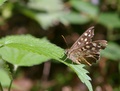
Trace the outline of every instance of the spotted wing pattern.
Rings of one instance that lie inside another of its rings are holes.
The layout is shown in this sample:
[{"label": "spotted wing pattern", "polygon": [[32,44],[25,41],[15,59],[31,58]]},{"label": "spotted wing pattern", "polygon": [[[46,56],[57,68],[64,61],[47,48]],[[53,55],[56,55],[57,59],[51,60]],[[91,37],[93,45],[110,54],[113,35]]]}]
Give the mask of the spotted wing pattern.
[{"label": "spotted wing pattern", "polygon": [[68,51],[67,49],[66,55],[67,53],[67,58],[71,59],[72,61],[79,64],[82,63],[90,65],[94,62],[97,62],[95,61],[99,60],[100,56],[100,51],[101,49],[105,49],[105,48],[107,45],[107,41],[105,40],[101,40],[93,41],[92,43],[92,38],[94,35],[94,27],[91,27],[83,33],[81,37],[80,35],[80,37],[73,45]]},{"label": "spotted wing pattern", "polygon": [[84,32],[78,39],[72,46],[71,49],[76,49],[80,47],[86,45],[84,44],[89,44],[92,40],[93,35],[94,37],[94,26],[91,27]]}]

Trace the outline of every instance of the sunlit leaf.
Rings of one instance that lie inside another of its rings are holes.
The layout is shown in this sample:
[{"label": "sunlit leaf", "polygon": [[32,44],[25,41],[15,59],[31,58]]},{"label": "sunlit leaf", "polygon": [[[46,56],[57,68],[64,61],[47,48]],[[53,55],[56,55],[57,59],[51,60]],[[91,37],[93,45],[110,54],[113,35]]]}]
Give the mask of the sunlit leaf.
[{"label": "sunlit leaf", "polygon": [[0,59],[0,69],[5,71],[6,74],[7,72],[7,74],[11,80],[13,79],[9,66],[4,60],[3,61],[1,57]]},{"label": "sunlit leaf", "polygon": [[114,89],[113,91],[120,91],[120,86],[119,86],[115,88]]},{"label": "sunlit leaf", "polygon": [[78,76],[80,80],[84,83],[85,83],[89,90],[89,91],[93,91],[92,88],[92,86],[89,80],[91,80],[89,76],[87,75],[88,71],[83,68],[84,66],[83,64],[77,65],[72,64],[72,63],[73,62],[69,63],[66,61],[64,61],[63,56],[65,56],[64,54],[64,50],[61,48],[55,45],[50,43],[49,41],[45,39],[40,39],[32,37],[34,36],[26,35],[22,35],[20,36],[9,36],[5,38],[3,38],[0,42],[1,45],[3,45],[0,49],[0,54],[3,59],[13,64],[20,66],[30,66],[44,62],[48,60],[49,59],[55,59],[57,61],[58,59],[58,61],[63,63],[71,68]]},{"label": "sunlit leaf", "polygon": [[1,69],[0,70],[0,81],[3,87],[8,87],[10,83],[11,79],[10,80],[9,76],[5,70]]},{"label": "sunlit leaf", "polygon": [[65,23],[61,20],[64,19],[62,17],[64,16],[65,12],[58,12],[54,13],[39,13],[35,14],[35,17],[34,17],[36,21],[38,21],[40,25],[41,23],[41,26],[45,29],[50,28],[48,27],[52,27],[58,24],[60,23],[58,22]]},{"label": "sunlit leaf", "polygon": [[120,27],[120,20],[119,16],[115,13],[101,13],[98,19],[98,22],[103,25],[109,28],[116,28]]},{"label": "sunlit leaf", "polygon": [[88,17],[90,17],[94,18],[98,15],[98,11],[99,11],[97,6],[92,5],[91,3],[86,1],[80,0],[70,0],[70,2],[74,8],[75,8],[79,11],[88,15]]},{"label": "sunlit leaf", "polygon": [[117,50],[120,50],[120,46],[115,43],[110,42],[110,44],[109,42],[107,47],[103,52],[102,50],[102,54],[103,56],[113,60],[119,60],[120,58],[120,51]]},{"label": "sunlit leaf", "polygon": [[6,4],[2,9],[2,16],[7,19],[8,17],[9,19],[12,15],[12,9],[14,8],[12,3],[6,3]]},{"label": "sunlit leaf", "polygon": [[58,11],[50,13],[46,13],[36,12],[26,9],[22,9],[21,12],[27,16],[35,20],[41,25],[43,29],[49,29],[47,28],[52,27],[59,24],[59,22],[64,23],[62,24],[68,25],[68,21],[63,17],[68,13],[64,11]]},{"label": "sunlit leaf", "polygon": [[33,9],[44,11],[51,12],[62,10],[64,7],[62,1],[63,0],[31,0],[28,2],[28,6]]},{"label": "sunlit leaf", "polygon": [[87,17],[81,14],[73,12],[69,13],[65,15],[65,19],[70,23],[75,24],[84,24],[90,21],[91,20]]},{"label": "sunlit leaf", "polygon": [[5,1],[8,1],[6,0],[0,0],[0,6],[4,4]]}]

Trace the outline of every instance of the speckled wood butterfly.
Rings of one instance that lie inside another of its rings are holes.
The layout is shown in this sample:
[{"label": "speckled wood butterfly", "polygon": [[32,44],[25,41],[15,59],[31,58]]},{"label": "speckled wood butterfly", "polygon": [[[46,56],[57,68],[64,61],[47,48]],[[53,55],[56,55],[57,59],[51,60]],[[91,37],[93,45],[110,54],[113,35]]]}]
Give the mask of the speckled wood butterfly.
[{"label": "speckled wood butterfly", "polygon": [[72,61],[78,64],[82,63],[87,64],[91,66],[92,63],[97,61],[98,59],[99,61],[100,55],[100,51],[101,49],[105,49],[105,48],[107,45],[107,41],[105,40],[100,40],[92,41],[92,37],[94,36],[94,26],[91,27],[84,32],[72,46],[71,48],[66,51],[67,58],[71,59]]}]

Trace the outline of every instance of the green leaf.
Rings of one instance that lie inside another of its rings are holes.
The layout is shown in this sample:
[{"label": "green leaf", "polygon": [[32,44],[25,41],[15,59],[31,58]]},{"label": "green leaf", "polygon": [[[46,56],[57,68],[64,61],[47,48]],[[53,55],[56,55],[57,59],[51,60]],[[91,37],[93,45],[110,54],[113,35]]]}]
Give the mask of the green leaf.
[{"label": "green leaf", "polygon": [[7,3],[3,6],[3,7],[1,12],[3,17],[6,19],[10,18],[11,17],[13,12],[12,11],[14,7],[13,3],[9,3],[11,2]]},{"label": "green leaf", "polygon": [[74,8],[81,12],[82,12],[93,18],[95,18],[98,14],[99,10],[98,7],[93,5],[89,2],[81,0],[70,0],[70,2]]},{"label": "green leaf", "polygon": [[28,2],[28,6],[30,9],[23,7],[20,8],[20,11],[27,16],[35,20],[41,25],[43,29],[48,29],[46,28],[52,27],[58,24],[59,24],[59,22],[63,23],[63,24],[67,25],[68,23],[64,18],[63,16],[68,12],[64,11],[63,12],[64,8],[65,8],[63,3],[62,0],[49,0],[51,1],[45,0],[31,0]]},{"label": "green leaf", "polygon": [[79,80],[80,78],[82,82],[85,83],[86,86],[88,87],[89,91],[93,91],[92,86],[89,80],[91,80],[91,78],[87,75],[88,71],[83,68],[85,66],[83,64],[79,65],[74,65],[70,64],[69,66],[75,71],[79,78]]},{"label": "green leaf", "polygon": [[113,60],[119,60],[120,58],[120,51],[117,50],[120,50],[120,46],[115,43],[109,42],[107,48],[103,51],[101,53],[103,56]]},{"label": "green leaf", "polygon": [[54,59],[59,61],[70,67],[70,68],[74,70],[83,83],[85,83],[89,90],[89,91],[93,91],[92,88],[92,86],[90,82],[88,81],[91,80],[89,76],[87,75],[88,71],[87,71],[83,68],[84,66],[83,64],[77,65],[73,65],[71,61],[71,63],[68,63],[68,61],[64,61],[63,57],[65,56],[64,54],[64,50],[59,47],[55,46],[57,45],[52,44],[47,40],[45,38],[41,39],[35,38],[33,36],[27,35],[22,35],[20,36],[9,36],[5,38],[3,38],[0,42],[1,45],[3,45],[0,49],[0,54],[4,60],[5,60],[13,64],[15,64],[19,66],[30,66],[44,62],[49,59]]},{"label": "green leaf", "polygon": [[47,0],[29,0],[28,5],[29,7],[33,9],[38,10],[44,11],[51,12],[62,10],[63,10],[64,7],[63,4],[62,0],[49,0],[51,1]]},{"label": "green leaf", "polygon": [[4,2],[8,0],[0,0],[0,6],[3,5]]},{"label": "green leaf", "polygon": [[65,19],[69,22],[73,24],[84,24],[90,21],[90,19],[86,16],[82,15],[78,13],[72,12],[69,13],[65,15]]},{"label": "green leaf", "polygon": [[[3,59],[4,59],[13,64],[20,66],[31,66],[36,64],[41,63],[44,61],[44,62],[50,59],[50,58],[54,58],[58,56],[58,54],[63,53],[62,55],[64,55],[64,53],[62,49],[60,50],[57,49],[60,47],[55,47],[55,45],[52,45],[48,42],[45,38],[40,40],[41,39],[34,38],[33,36],[27,35],[23,35],[19,36],[9,36],[5,38],[4,38],[0,41],[1,45],[2,45],[4,46],[0,48],[0,53]],[[56,54],[53,53],[54,50],[58,50]],[[49,46],[50,44],[51,46]]]},{"label": "green leaf", "polygon": [[120,26],[120,19],[118,15],[119,14],[113,13],[101,13],[99,17],[98,18],[98,23],[99,23],[109,28],[119,28]]},{"label": "green leaf", "polygon": [[0,69],[5,71],[11,80],[13,79],[12,74],[10,70],[9,66],[4,60],[3,61],[1,57],[0,60]]},{"label": "green leaf", "polygon": [[116,87],[112,90],[115,91],[120,91],[120,86]]},{"label": "green leaf", "polygon": [[64,11],[59,11],[48,13],[35,12],[22,7],[21,12],[27,16],[37,21],[42,27],[42,28],[47,29],[48,28],[56,25],[60,23],[58,22],[60,22],[66,25],[68,24],[68,21],[63,17],[68,13]]},{"label": "green leaf", "polygon": [[[42,54],[41,51],[38,51],[43,47],[38,47],[41,45],[43,46],[44,44],[40,42],[38,43],[36,43],[40,40],[34,38],[34,37],[27,35],[29,36],[15,36],[7,37],[0,42],[4,42],[4,47],[0,48],[0,53],[3,59],[6,60],[11,63],[15,65],[22,66],[30,66],[41,63],[44,61],[44,62],[50,59],[49,57],[44,55],[39,55]],[[45,42],[46,41],[44,38],[42,42]],[[42,51],[45,51],[44,48]],[[34,41],[35,40],[37,41]]]},{"label": "green leaf", "polygon": [[0,69],[0,81],[3,87],[8,87],[10,83],[11,79],[10,79],[8,74],[4,69]]},{"label": "green leaf", "polygon": [[[60,22],[66,24],[62,21],[64,17],[63,16],[67,13],[65,12],[57,11],[59,12],[51,13],[36,13],[34,17],[35,20],[38,21],[39,25],[40,23],[41,25],[44,29],[46,29],[50,27],[52,27],[56,25]],[[64,18],[64,20],[65,20],[65,19]]]},{"label": "green leaf", "polygon": [[[31,66],[37,64],[39,64],[48,60],[49,58],[42,55],[40,55],[36,53],[29,51],[29,46],[25,45],[19,44],[12,43],[14,44],[9,44],[6,46],[1,48],[0,50],[0,54],[1,54],[3,59],[6,60],[11,63],[15,65],[24,66]],[[24,47],[26,46],[26,48]],[[13,48],[14,47],[16,48]],[[20,47],[22,48],[19,48]]]}]

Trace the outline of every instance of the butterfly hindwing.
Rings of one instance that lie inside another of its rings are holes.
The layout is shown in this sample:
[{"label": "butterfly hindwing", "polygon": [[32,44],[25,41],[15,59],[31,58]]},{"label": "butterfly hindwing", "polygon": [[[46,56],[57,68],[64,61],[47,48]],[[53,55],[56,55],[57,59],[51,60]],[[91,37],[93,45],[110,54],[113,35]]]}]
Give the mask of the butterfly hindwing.
[{"label": "butterfly hindwing", "polygon": [[[83,46],[79,48],[74,50],[71,54],[71,58],[72,57],[71,59],[77,60],[74,62],[80,63],[78,62],[83,63],[88,63],[86,64],[91,65],[91,63],[96,62],[98,59],[99,61],[100,55],[100,50],[105,48],[107,43],[107,41],[103,40],[96,40],[98,41],[90,42],[90,43]],[[74,56],[73,58],[72,56],[73,54]]]},{"label": "butterfly hindwing", "polygon": [[97,61],[98,59],[99,61],[100,55],[100,50],[105,49],[106,45],[107,45],[107,41],[103,40],[99,40],[92,42],[82,47],[81,49],[85,49],[81,51],[81,53],[85,60],[87,60],[90,64]]}]

